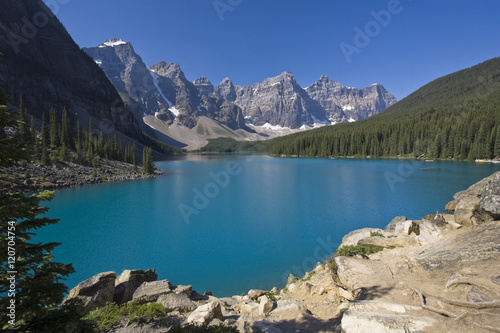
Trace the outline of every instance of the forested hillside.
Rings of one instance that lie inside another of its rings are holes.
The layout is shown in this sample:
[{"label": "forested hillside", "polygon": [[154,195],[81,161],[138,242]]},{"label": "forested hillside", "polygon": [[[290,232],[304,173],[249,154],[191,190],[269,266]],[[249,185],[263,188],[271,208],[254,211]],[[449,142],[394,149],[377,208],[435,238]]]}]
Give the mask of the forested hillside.
[{"label": "forested hillside", "polygon": [[500,58],[494,58],[473,67],[440,78],[426,85],[386,110],[368,119],[354,123],[334,125],[303,133],[296,134],[272,140],[268,149],[269,154],[308,157],[337,157],[354,156],[391,157],[402,156],[436,158],[471,159],[500,157]]}]

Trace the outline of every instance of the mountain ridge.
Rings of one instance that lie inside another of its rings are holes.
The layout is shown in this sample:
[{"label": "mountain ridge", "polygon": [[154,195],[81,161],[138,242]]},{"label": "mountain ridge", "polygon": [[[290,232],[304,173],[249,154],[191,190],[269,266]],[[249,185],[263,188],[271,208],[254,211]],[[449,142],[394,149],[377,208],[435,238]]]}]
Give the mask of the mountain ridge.
[{"label": "mountain ridge", "polygon": [[354,123],[319,129],[278,139],[270,143],[269,152],[274,155],[313,156],[327,157],[332,156],[344,157],[348,156],[397,157],[403,156],[467,160],[500,158],[500,57],[491,59],[474,66],[435,79],[384,111],[364,120]]},{"label": "mountain ridge", "polygon": [[[234,130],[242,129],[250,133],[266,130],[283,131],[307,130],[315,127],[362,119],[377,113],[395,102],[395,98],[382,87],[374,90],[371,86],[362,89],[350,88],[355,93],[351,93],[350,99],[360,99],[349,111],[348,115],[337,105],[339,98],[331,98],[328,105],[321,99],[330,92],[319,92],[316,88],[314,97],[305,89],[300,86],[291,72],[286,71],[275,77],[268,78],[248,86],[235,85],[230,78],[225,78],[216,86],[207,78],[202,76],[191,82],[187,79],[179,64],[161,61],[147,68],[154,73],[155,84],[140,83],[140,78],[130,78],[131,74],[123,70],[119,76],[131,81],[136,80],[135,86],[146,86],[159,92],[150,96],[164,96],[170,105],[154,112],[155,103],[148,103],[153,109],[146,108],[146,101],[132,94],[118,83],[117,89],[132,98],[124,100],[132,105],[141,104],[146,111],[142,114],[154,116],[171,125],[177,123],[192,129],[196,126],[199,117],[208,117]],[[92,48],[83,48],[110,77],[115,76],[97,56],[101,52],[108,51],[117,52],[127,47],[128,43],[120,39],[112,39]],[[363,102],[363,98],[372,100]],[[358,115],[358,105],[361,111]],[[138,111],[135,116],[140,116]]]}]

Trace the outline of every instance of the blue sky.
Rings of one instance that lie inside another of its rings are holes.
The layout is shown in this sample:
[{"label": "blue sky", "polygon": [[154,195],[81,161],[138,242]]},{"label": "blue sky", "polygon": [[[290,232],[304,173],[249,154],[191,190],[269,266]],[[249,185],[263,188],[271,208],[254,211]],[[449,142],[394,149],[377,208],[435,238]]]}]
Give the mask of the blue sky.
[{"label": "blue sky", "polygon": [[291,71],[304,89],[324,74],[336,81],[355,87],[363,87],[375,82],[383,84],[399,100],[434,79],[500,55],[500,0],[462,1],[414,0],[172,0],[44,0],[56,14],[80,47],[95,46],[110,38],[119,37],[132,43],[136,51],[149,67],[159,61],[178,62],[190,81],[204,75],[216,85],[229,76],[236,85],[249,85],[285,71]]}]

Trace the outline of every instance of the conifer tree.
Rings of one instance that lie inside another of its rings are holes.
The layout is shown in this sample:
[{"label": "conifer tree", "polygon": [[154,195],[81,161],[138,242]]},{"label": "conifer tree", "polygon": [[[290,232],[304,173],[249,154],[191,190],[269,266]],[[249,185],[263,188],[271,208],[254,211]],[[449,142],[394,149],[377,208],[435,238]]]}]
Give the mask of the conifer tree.
[{"label": "conifer tree", "polygon": [[48,135],[45,117],[44,113],[42,117],[41,138],[41,151],[40,164],[43,165],[47,165],[49,161],[48,148]]},{"label": "conifer tree", "polygon": [[143,173],[149,175],[155,174],[154,173],[154,166],[152,154],[152,149],[149,147],[144,147],[143,150]]},{"label": "conifer tree", "polygon": [[[34,230],[59,221],[46,216],[48,209],[40,206],[41,202],[51,200],[54,196],[54,192],[48,192],[27,196],[21,193],[0,191],[0,250],[2,254],[0,262],[0,305],[2,316],[0,316],[0,330],[26,332],[64,332],[68,326],[89,332],[91,328],[81,320],[73,302],[60,306],[67,288],[62,281],[70,274],[74,272],[72,265],[54,261],[51,252],[59,243],[47,243],[33,242]],[[22,142],[18,137],[12,138],[6,138],[2,136],[0,140],[0,167],[16,164],[28,156],[23,154],[27,149],[14,142]],[[15,124],[15,114],[7,108],[3,93],[0,92],[0,127],[13,125],[19,129],[21,125]]]},{"label": "conifer tree", "polygon": [[59,146],[59,130],[58,132],[59,125],[58,125],[56,112],[54,108],[53,107],[50,111],[50,145],[53,150]]},{"label": "conifer tree", "polygon": [[20,99],[19,109],[20,113],[20,128],[19,126],[20,134],[20,138],[28,145],[32,142],[32,138],[29,121],[27,110],[25,106],[21,94]]},{"label": "conifer tree", "polygon": [[70,120],[66,108],[64,108],[62,118],[61,142],[61,146],[62,145],[64,144],[67,148],[71,148],[74,147],[73,136]]}]

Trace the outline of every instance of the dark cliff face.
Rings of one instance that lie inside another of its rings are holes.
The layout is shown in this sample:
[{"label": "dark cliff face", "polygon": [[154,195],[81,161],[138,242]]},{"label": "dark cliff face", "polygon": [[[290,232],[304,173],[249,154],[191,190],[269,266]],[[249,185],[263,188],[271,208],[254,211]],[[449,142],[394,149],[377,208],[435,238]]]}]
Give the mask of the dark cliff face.
[{"label": "dark cliff face", "polygon": [[126,103],[133,111],[137,119],[141,119],[145,115],[150,115],[161,114],[164,120],[172,122],[174,115],[168,111],[170,106],[165,95],[164,97],[160,90],[157,76],[149,70],[140,57],[135,51],[131,44],[125,42],[120,39],[112,39],[96,47],[82,49],[95,61],[106,74],[117,90],[123,96]]},{"label": "dark cliff face", "polygon": [[59,21],[42,1],[30,1],[2,0],[0,14],[0,51],[3,55],[0,60],[0,88],[17,99],[21,94],[29,112],[39,117],[54,107],[59,111],[65,106],[73,118],[77,117],[85,123],[89,114],[111,127],[132,136],[139,134],[139,124],[130,111],[125,107],[119,94],[98,65],[80,49]]}]

